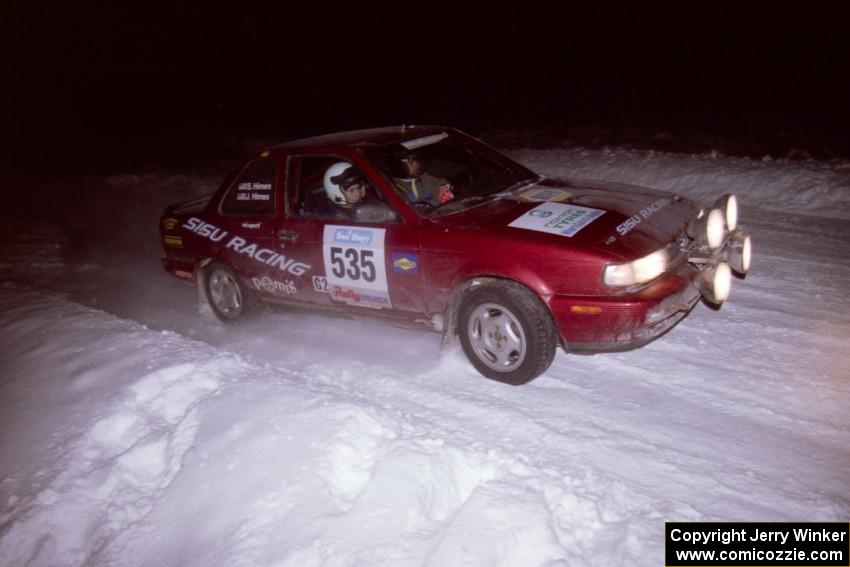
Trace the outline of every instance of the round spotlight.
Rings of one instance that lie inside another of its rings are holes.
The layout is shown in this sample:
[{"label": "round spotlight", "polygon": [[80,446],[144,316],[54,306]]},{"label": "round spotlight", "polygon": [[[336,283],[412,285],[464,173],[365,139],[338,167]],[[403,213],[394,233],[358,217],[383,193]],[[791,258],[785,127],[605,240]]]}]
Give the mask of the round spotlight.
[{"label": "round spotlight", "polygon": [[715,202],[712,208],[720,209],[723,213],[727,229],[731,232],[735,230],[737,226],[738,214],[738,208],[737,199],[734,194],[725,194]]},{"label": "round spotlight", "polygon": [[722,262],[716,267],[713,285],[714,289],[714,303],[720,304],[725,301],[729,297],[731,289],[731,270],[728,263]]},{"label": "round spotlight", "polygon": [[734,194],[730,194],[727,202],[726,213],[726,219],[727,227],[730,232],[735,230],[737,226],[738,214],[738,208],[737,199]]},{"label": "round spotlight", "polygon": [[749,271],[751,259],[751,240],[749,236],[742,231],[736,231],[731,238],[728,250],[727,259],[732,269],[739,274],[744,275]]},{"label": "round spotlight", "polygon": [[705,236],[708,246],[712,249],[716,249],[722,244],[724,233],[724,216],[720,209],[712,209],[708,214],[705,223]]},{"label": "round spotlight", "polygon": [[729,296],[731,288],[731,271],[728,263],[722,262],[716,265],[707,267],[700,275],[699,280],[699,287],[702,294],[709,302],[716,304],[722,304]]},{"label": "round spotlight", "polygon": [[700,223],[703,218],[705,214],[705,208],[700,208],[698,213],[696,217],[691,220],[686,227],[686,233],[689,238],[697,238],[699,230]]}]

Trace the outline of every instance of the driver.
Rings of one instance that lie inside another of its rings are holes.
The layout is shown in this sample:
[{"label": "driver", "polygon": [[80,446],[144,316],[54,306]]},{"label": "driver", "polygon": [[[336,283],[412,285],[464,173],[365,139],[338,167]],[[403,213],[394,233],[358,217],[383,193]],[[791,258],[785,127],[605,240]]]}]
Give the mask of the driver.
[{"label": "driver", "polygon": [[425,160],[421,153],[405,149],[394,157],[396,168],[399,175],[394,178],[394,185],[406,198],[411,203],[419,203],[424,202],[434,207],[446,203],[454,198],[453,187],[448,180],[431,175],[426,170]]},{"label": "driver", "polygon": [[323,180],[324,189],[329,201],[327,208],[318,213],[335,218],[353,218],[355,206],[363,200],[366,194],[366,183],[357,169],[348,162],[337,162],[329,167],[325,173]]}]

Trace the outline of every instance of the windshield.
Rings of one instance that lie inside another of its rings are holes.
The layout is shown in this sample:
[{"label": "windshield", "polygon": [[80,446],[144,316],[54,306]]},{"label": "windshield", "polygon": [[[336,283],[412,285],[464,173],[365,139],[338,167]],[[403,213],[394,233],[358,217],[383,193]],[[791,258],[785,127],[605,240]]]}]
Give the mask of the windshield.
[{"label": "windshield", "polygon": [[400,196],[407,200],[421,216],[434,216],[457,212],[501,196],[506,192],[539,180],[539,176],[493,149],[478,141],[457,132],[448,131],[443,133],[370,149],[365,154],[372,164],[383,173]]}]

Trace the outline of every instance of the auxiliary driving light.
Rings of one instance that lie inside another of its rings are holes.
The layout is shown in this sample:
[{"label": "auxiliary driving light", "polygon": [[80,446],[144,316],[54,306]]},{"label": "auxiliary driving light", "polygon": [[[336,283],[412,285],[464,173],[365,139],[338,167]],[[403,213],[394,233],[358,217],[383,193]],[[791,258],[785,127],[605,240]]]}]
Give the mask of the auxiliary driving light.
[{"label": "auxiliary driving light", "polygon": [[738,208],[737,199],[734,194],[725,194],[716,201],[712,207],[714,209],[720,209],[723,213],[728,231],[731,232],[735,230],[737,226],[738,214]]},{"label": "auxiliary driving light", "polygon": [[698,226],[698,221],[705,216],[705,209],[701,207],[696,217],[696,218],[689,222],[686,228],[686,233],[689,238],[696,238],[696,234]]},{"label": "auxiliary driving light", "polygon": [[739,274],[744,275],[747,273],[750,267],[752,250],[751,237],[742,231],[736,231],[730,240],[727,254],[727,258],[732,269]]},{"label": "auxiliary driving light", "polygon": [[723,243],[724,229],[724,213],[719,209],[710,209],[709,212],[692,221],[688,228],[688,233],[692,235],[700,245],[706,245],[713,250],[718,248]]},{"label": "auxiliary driving light", "polygon": [[731,270],[729,264],[725,262],[720,263],[705,268],[699,277],[699,287],[703,296],[710,302],[718,305],[724,302],[729,296],[731,288]]}]

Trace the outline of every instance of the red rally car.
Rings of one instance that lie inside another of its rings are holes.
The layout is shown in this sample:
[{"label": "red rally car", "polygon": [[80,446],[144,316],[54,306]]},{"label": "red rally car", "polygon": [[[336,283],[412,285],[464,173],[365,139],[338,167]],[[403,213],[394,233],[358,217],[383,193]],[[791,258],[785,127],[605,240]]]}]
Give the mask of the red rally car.
[{"label": "red rally car", "polygon": [[212,197],[167,207],[161,220],[164,268],[178,278],[197,284],[217,318],[232,323],[247,313],[256,301],[309,305],[421,325],[442,333],[446,342],[458,335],[469,361],[486,377],[512,384],[525,383],[547,370],[559,345],[569,352],[619,350],[640,346],[669,330],[703,297],[718,305],[728,298],[732,271],[744,275],[750,267],[751,238],[737,225],[737,203],[734,195],[724,195],[706,210],[678,195],[634,186],[577,179],[545,179],[480,141],[454,129],[434,126],[403,126],[332,134],[273,146],[235,168]]}]

